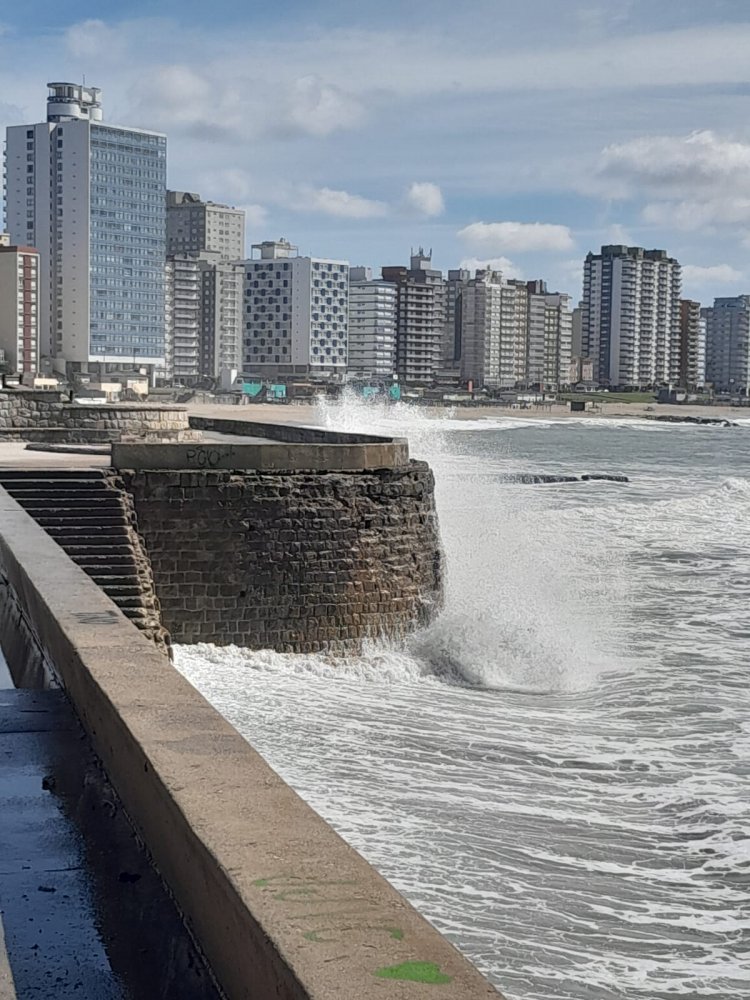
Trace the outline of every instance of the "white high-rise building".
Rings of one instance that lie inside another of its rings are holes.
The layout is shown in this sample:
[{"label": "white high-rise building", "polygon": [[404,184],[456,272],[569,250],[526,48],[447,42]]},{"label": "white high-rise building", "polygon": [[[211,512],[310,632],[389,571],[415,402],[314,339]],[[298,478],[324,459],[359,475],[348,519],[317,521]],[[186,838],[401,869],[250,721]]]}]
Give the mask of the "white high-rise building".
[{"label": "white high-rise building", "polygon": [[42,354],[54,357],[59,370],[87,370],[92,362],[120,367],[129,360],[145,365],[163,365],[165,346],[165,249],[166,137],[161,134],[103,123],[99,89],[68,83],[50,83],[45,123],[8,127],[6,147],[6,223],[14,243],[36,246],[40,255],[40,292],[39,313]]},{"label": "white high-rise building", "polygon": [[192,385],[201,373],[200,362],[201,274],[198,262],[193,256],[181,254],[167,257],[166,268],[166,284],[165,363],[163,373],[168,381],[175,381],[184,385]]},{"label": "white high-rise building", "polygon": [[167,254],[201,253],[205,252],[217,254],[224,260],[238,261],[245,258],[245,211],[225,205],[202,201],[198,194],[186,192],[167,191]]},{"label": "white high-rise building", "polygon": [[298,256],[296,247],[284,240],[263,242],[252,247],[261,256],[245,261],[244,335],[244,372],[270,376],[314,375],[321,376],[343,375],[346,371],[349,294],[349,262]]},{"label": "white high-rise building", "polygon": [[573,316],[568,295],[560,293],[549,293],[543,280],[527,282],[528,299],[527,358],[525,380],[527,384],[556,389],[568,382],[572,352],[572,336]]},{"label": "white high-rise building", "polygon": [[363,267],[352,267],[350,271],[349,308],[348,368],[353,373],[377,379],[391,380],[395,372],[397,317],[397,289],[395,284],[372,278],[372,269]]},{"label": "white high-rise building", "polygon": [[218,378],[223,370],[242,369],[243,351],[243,297],[245,273],[244,261],[207,260],[202,254],[198,261],[201,272],[201,374]]},{"label": "white high-rise building", "polygon": [[442,273],[431,266],[431,252],[426,254],[422,248],[411,256],[410,267],[398,266],[382,268],[382,278],[398,287],[397,372],[400,380],[407,383],[431,384],[441,367],[446,324],[445,283]]},{"label": "white high-rise building", "polygon": [[611,386],[647,386],[676,382],[679,377],[681,269],[679,263],[664,251],[617,245],[602,246],[600,254],[588,253],[584,265],[584,293],[582,307],[582,354],[594,359],[599,383]]},{"label": "white high-rise building", "polygon": [[702,316],[705,320],[706,352],[705,376],[716,392],[743,395],[747,395],[750,388],[750,295],[716,298],[712,307],[701,310]]}]

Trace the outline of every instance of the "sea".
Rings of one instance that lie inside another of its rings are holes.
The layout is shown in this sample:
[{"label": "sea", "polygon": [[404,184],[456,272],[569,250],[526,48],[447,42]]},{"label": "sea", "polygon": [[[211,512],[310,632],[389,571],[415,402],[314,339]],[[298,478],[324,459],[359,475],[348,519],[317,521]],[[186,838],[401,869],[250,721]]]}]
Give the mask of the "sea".
[{"label": "sea", "polygon": [[[479,968],[509,1000],[731,1000],[750,996],[750,420],[733,427],[666,424],[641,419],[526,419],[501,416],[466,420],[398,405],[387,409],[350,402],[320,410],[315,419],[333,427],[396,433],[409,439],[412,456],[431,462],[448,579],[444,609],[431,626],[398,645],[375,645],[347,660],[204,645],[177,648],[177,666],[292,786]],[[515,472],[625,474],[629,483],[602,481],[529,486],[506,481]]]}]

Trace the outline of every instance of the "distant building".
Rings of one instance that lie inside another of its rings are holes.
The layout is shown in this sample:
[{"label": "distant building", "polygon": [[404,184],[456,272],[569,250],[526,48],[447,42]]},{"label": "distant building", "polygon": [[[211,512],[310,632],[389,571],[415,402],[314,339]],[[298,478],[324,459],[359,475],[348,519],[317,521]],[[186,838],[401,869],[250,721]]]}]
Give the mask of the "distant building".
[{"label": "distant building", "polygon": [[410,267],[400,266],[382,267],[383,280],[396,285],[398,292],[398,315],[396,368],[399,379],[405,383],[431,384],[441,366],[445,331],[445,282],[441,272],[431,267],[431,255],[420,248],[417,254],[411,256]]},{"label": "distant building", "polygon": [[395,284],[381,280],[373,280],[371,268],[354,267],[350,269],[349,300],[348,368],[352,373],[378,379],[391,380],[396,370],[397,296],[397,288]]},{"label": "distant building", "polygon": [[349,262],[297,256],[297,249],[284,239],[254,245],[252,249],[260,255],[245,261],[244,304],[244,338],[243,367],[246,372],[269,376],[342,376],[346,372],[349,288]]},{"label": "distant building", "polygon": [[573,309],[572,318],[572,336],[571,349],[573,357],[582,357],[582,302],[579,302],[578,306]]},{"label": "distant building", "polygon": [[168,255],[191,253],[199,254],[205,252],[218,254],[221,259],[237,261],[245,258],[245,211],[225,205],[202,201],[198,194],[175,191],[166,191],[167,251]]},{"label": "distant building", "polygon": [[454,269],[448,271],[448,276],[445,285],[445,322],[442,353],[443,368],[455,367],[459,371],[462,354],[462,330],[463,326],[462,315],[463,304],[462,293],[472,280],[471,271],[466,269]]},{"label": "distant building", "polygon": [[[529,331],[532,320],[541,337],[540,350],[544,354],[546,311],[543,299],[539,299],[541,317],[533,316],[530,311],[531,294],[527,282],[504,279],[501,273],[493,270],[478,270],[474,277],[464,281],[456,307],[461,319],[461,382],[472,382],[474,386],[509,390],[529,384]],[[548,372],[542,359],[537,375],[543,375]],[[556,376],[559,362],[556,358],[553,369]]]},{"label": "distant building", "polygon": [[679,342],[681,271],[679,263],[664,251],[617,245],[602,246],[600,254],[588,253],[584,265],[584,292],[582,308],[581,353],[596,360],[598,383],[609,386],[646,386],[677,381],[679,374]]},{"label": "distant building", "polygon": [[695,389],[705,383],[706,321],[701,315],[701,307],[699,302],[681,298],[680,303],[679,381],[679,385],[685,388]]},{"label": "distant building", "polygon": [[548,293],[545,281],[538,280],[527,282],[528,298],[527,354],[525,381],[529,385],[538,385],[542,388],[557,388],[567,383],[572,353],[572,326],[573,318],[568,294]]},{"label": "distant building", "polygon": [[[492,270],[478,270],[474,278],[465,277],[459,296],[454,296],[453,308],[460,324],[456,339],[460,347],[460,369],[461,381],[465,384],[471,383],[475,388],[498,388],[502,386],[501,373],[501,345],[503,337],[502,315],[504,282],[500,273]],[[469,272],[450,272],[454,274]]]},{"label": "distant building", "polygon": [[571,387],[582,383],[590,385],[594,383],[595,369],[593,360],[579,356],[573,356],[570,363],[568,381]]},{"label": "distant building", "polygon": [[123,366],[130,358],[150,367],[163,364],[165,345],[165,256],[166,138],[162,134],[103,123],[99,89],[71,83],[50,83],[46,122],[8,127],[6,147],[6,223],[14,244],[39,248],[39,295],[38,312],[42,354],[55,358],[58,370],[71,372]]},{"label": "distant building", "polygon": [[39,252],[31,247],[10,245],[9,238],[6,234],[0,234],[0,349],[4,355],[3,359],[7,373],[23,375],[39,373]]},{"label": "distant building", "polygon": [[712,307],[703,309],[702,314],[706,324],[706,382],[711,383],[717,392],[747,395],[750,378],[750,295],[743,295],[735,297],[716,298]]},{"label": "distant building", "polygon": [[244,320],[243,315],[243,298],[245,271],[244,261],[207,260],[205,255],[201,255],[198,260],[201,277],[200,369],[202,375],[219,378],[223,370],[242,369]]},{"label": "distant building", "polygon": [[190,255],[181,254],[168,257],[166,264],[166,325],[164,375],[167,381],[175,381],[185,385],[192,385],[201,374],[200,356],[201,292],[201,273],[198,261]]}]

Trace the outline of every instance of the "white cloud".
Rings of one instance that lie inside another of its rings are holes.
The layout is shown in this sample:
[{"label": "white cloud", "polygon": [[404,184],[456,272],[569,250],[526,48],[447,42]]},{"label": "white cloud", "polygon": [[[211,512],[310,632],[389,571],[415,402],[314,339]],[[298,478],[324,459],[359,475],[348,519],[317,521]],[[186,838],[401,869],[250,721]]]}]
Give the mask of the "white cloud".
[{"label": "white cloud", "polygon": [[519,279],[523,278],[522,272],[514,262],[506,257],[485,258],[469,257],[461,259],[459,267],[473,272],[477,270],[489,269],[501,272],[505,278],[512,279]]},{"label": "white cloud", "polygon": [[294,82],[286,98],[285,117],[281,123],[282,130],[287,128],[314,136],[325,137],[338,130],[351,128],[358,124],[363,116],[363,109],[360,103],[343,89],[322,79],[318,75],[312,74],[301,77]]},{"label": "white cloud", "polygon": [[610,194],[626,196],[647,191],[661,193],[673,199],[702,192],[715,196],[718,185],[750,193],[750,144],[722,138],[709,131],[699,131],[683,136],[647,136],[608,146],[602,152],[599,173],[618,186]]},{"label": "white cloud", "polygon": [[342,190],[336,190],[325,187],[318,189],[310,189],[303,192],[302,197],[296,201],[294,207],[300,210],[313,211],[342,218],[363,219],[381,217],[387,213],[388,209],[386,204],[379,201],[367,199],[361,196]]},{"label": "white cloud", "polygon": [[259,229],[265,226],[267,222],[268,212],[266,208],[259,204],[243,204],[235,206],[245,212],[246,224],[246,230],[250,231]]},{"label": "white cloud", "polygon": [[663,227],[669,227],[685,231],[712,229],[718,226],[741,226],[750,223],[750,197],[737,197],[728,192],[714,198],[656,202],[645,205],[642,212],[643,220],[650,224]]},{"label": "white cloud", "polygon": [[695,265],[682,265],[682,277],[684,282],[693,285],[702,285],[711,283],[726,284],[735,284],[745,279],[743,273],[727,264],[705,266]]},{"label": "white cloud", "polygon": [[88,59],[106,51],[111,58],[115,55],[115,49],[119,50],[124,39],[115,30],[99,19],[89,19],[70,26],[65,32],[64,39],[67,50],[77,59]]},{"label": "white cloud", "polygon": [[410,186],[406,195],[407,205],[425,217],[435,217],[440,215],[444,212],[445,206],[443,196],[440,188],[437,184],[430,182],[413,182]]},{"label": "white cloud", "polygon": [[606,242],[610,244],[629,245],[627,246],[635,245],[634,241],[629,232],[621,223],[613,223],[607,228],[606,237]]},{"label": "white cloud", "polygon": [[597,182],[600,193],[617,198],[649,198],[642,210],[642,218],[647,224],[686,231],[709,230],[719,226],[738,226],[750,223],[750,144],[720,136],[710,131],[699,131],[682,136],[647,136],[608,146],[602,151]]},{"label": "white cloud", "polygon": [[527,223],[506,221],[490,223],[480,222],[470,224],[459,231],[457,235],[478,254],[484,253],[492,255],[508,252],[548,251],[565,251],[574,248],[574,241],[570,230],[567,226],[542,223]]}]

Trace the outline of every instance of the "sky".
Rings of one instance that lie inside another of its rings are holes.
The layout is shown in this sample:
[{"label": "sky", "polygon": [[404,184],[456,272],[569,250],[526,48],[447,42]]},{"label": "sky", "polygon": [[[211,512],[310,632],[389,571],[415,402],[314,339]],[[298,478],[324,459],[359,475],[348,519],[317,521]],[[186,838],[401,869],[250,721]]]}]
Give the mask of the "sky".
[{"label": "sky", "polygon": [[495,266],[509,277],[545,278],[550,289],[580,297],[583,257],[608,242],[664,249],[683,264],[683,293],[702,301],[750,292],[750,4],[745,0],[474,0],[422,3],[346,0],[98,0],[95,18],[82,18],[58,0],[0,0],[0,127],[44,120],[47,81],[82,81],[102,89],[105,121],[168,133],[168,186],[247,209],[248,244],[285,237],[309,254],[378,267],[407,262],[411,248],[431,248],[436,268]]}]

